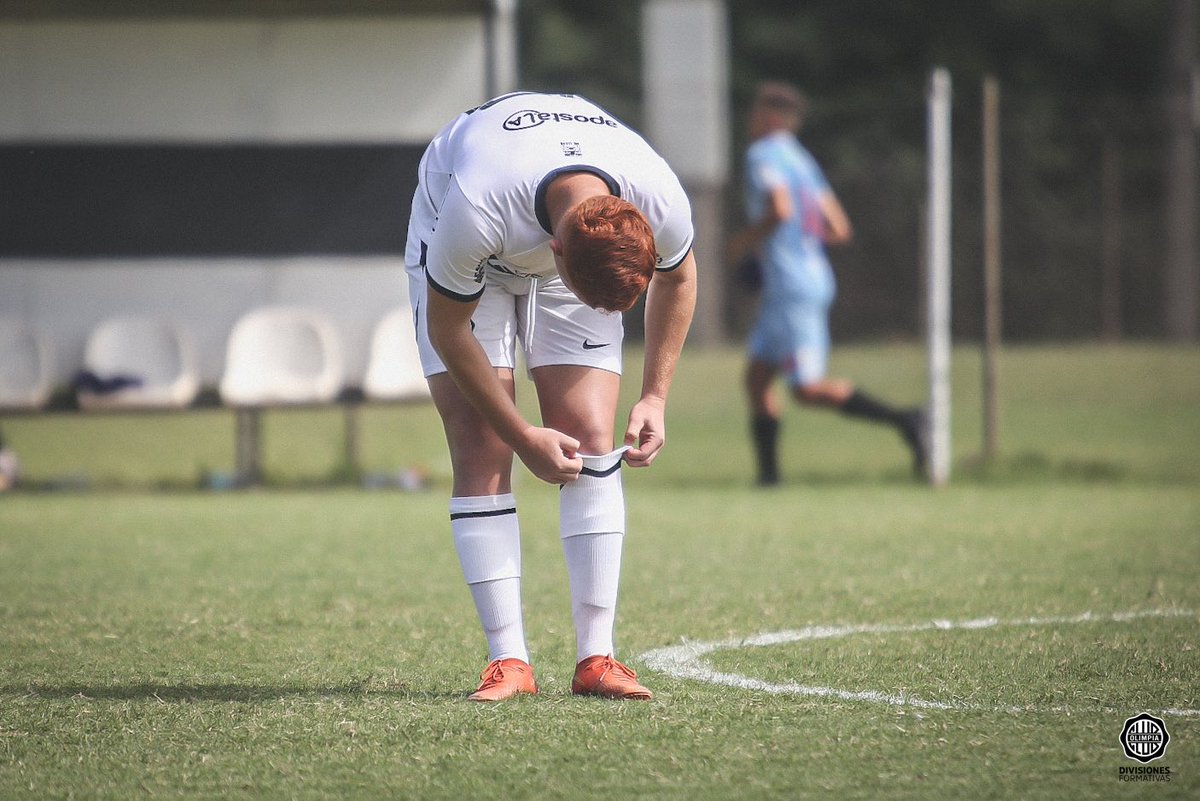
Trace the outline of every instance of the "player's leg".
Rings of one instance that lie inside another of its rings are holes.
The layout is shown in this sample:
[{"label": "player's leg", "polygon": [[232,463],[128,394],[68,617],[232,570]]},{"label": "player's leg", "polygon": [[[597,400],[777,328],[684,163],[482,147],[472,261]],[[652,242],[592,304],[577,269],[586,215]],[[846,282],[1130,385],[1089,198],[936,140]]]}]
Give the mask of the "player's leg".
[{"label": "player's leg", "polygon": [[772,486],[779,482],[778,449],[781,410],[773,389],[774,380],[778,372],[777,367],[772,363],[758,359],[750,359],[745,376],[745,386],[751,411],[751,435],[756,458],[757,472],[756,483],[761,486]]},{"label": "player's leg", "polygon": [[914,474],[919,477],[925,475],[928,456],[928,426],[927,417],[923,410],[918,408],[899,408],[871,396],[856,387],[839,408],[843,414],[860,419],[888,425],[896,430],[910,450]]},{"label": "player's leg", "polygon": [[[451,531],[465,581],[468,585],[489,649],[489,664],[472,699],[482,701],[501,700],[521,692],[536,692],[523,626],[520,534],[515,499],[511,492],[512,452],[463,395],[448,374],[442,373],[429,378],[433,399],[443,421],[453,469],[453,488],[449,506]],[[512,370],[497,370],[498,378],[513,392]]]},{"label": "player's leg", "polygon": [[[599,470],[586,465],[579,478],[560,489],[560,532],[571,586],[573,621],[576,629],[577,658],[614,653],[613,636],[625,522],[624,500],[619,455]],[[580,453],[598,457],[613,451],[614,419],[620,377],[608,371],[573,365],[555,365],[533,369],[544,425],[567,433],[581,441]]]},{"label": "player's leg", "polygon": [[[413,300],[418,346],[434,402],[442,420],[452,464],[453,484],[449,506],[450,526],[460,564],[488,644],[490,662],[472,699],[483,701],[500,700],[521,693],[537,692],[525,639],[522,610],[520,534],[515,501],[511,491],[512,452],[455,384],[429,342],[422,301],[426,292],[423,271],[410,269],[410,296]],[[475,333],[511,397],[514,393],[513,366],[514,299],[500,288],[487,287],[473,318]]]},{"label": "player's leg", "polygon": [[779,371],[779,328],[775,313],[767,307],[761,311],[748,343],[748,363],[744,380],[751,417],[750,431],[756,459],[757,473],[756,483],[761,486],[772,486],[779,483],[778,446],[780,428],[781,408],[773,386]]},{"label": "player's leg", "polygon": [[[586,467],[578,479],[560,490],[560,533],[570,581],[578,658],[614,653],[614,625],[625,524],[624,498],[619,455],[603,471]],[[621,376],[615,372],[580,364],[549,364],[532,367],[531,373],[536,384],[543,424],[571,435],[580,441],[580,454],[599,456],[613,451],[615,414]],[[574,346],[582,360],[589,354],[581,347],[585,338],[590,342],[612,342],[613,353],[620,354],[620,332],[611,330],[597,334],[579,331],[565,339]],[[542,311],[539,342],[549,339],[550,313]]]},{"label": "player's leg", "polygon": [[560,534],[569,577],[578,664],[572,686],[573,692],[617,698],[649,699],[651,692],[637,683],[635,674],[615,659],[614,631],[625,530],[625,510],[620,453],[613,453],[615,416],[619,391],[622,326],[620,316],[597,312],[584,306],[555,281],[539,290],[538,314],[529,360],[544,424],[579,439],[585,463],[580,477],[560,490]]},{"label": "player's leg", "polygon": [[792,320],[796,344],[789,368],[789,378],[794,398],[803,404],[836,409],[846,416],[889,425],[898,431],[912,452],[915,470],[920,474],[924,472],[925,455],[924,416],[918,409],[894,407],[862,391],[851,380],[827,377],[829,339],[827,310],[819,307],[801,308],[795,310]]}]

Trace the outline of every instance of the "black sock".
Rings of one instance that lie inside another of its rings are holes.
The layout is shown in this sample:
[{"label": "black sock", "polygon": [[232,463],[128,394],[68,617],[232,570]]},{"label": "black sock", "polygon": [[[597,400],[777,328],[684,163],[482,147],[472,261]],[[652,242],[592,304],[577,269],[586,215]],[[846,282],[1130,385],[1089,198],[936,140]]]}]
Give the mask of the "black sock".
[{"label": "black sock", "polygon": [[923,436],[924,416],[919,409],[897,409],[870,397],[856,390],[839,409],[845,414],[888,424],[896,428],[912,452],[914,472],[920,477],[925,474],[928,455],[927,446]]},{"label": "black sock", "polygon": [[908,422],[909,414],[908,410],[899,410],[869,396],[856,389],[840,408],[841,412],[847,415],[890,424],[903,429]]},{"label": "black sock", "polygon": [[779,419],[766,415],[759,415],[752,418],[752,437],[756,453],[758,470],[758,483],[764,485],[778,483],[777,445],[779,430]]}]

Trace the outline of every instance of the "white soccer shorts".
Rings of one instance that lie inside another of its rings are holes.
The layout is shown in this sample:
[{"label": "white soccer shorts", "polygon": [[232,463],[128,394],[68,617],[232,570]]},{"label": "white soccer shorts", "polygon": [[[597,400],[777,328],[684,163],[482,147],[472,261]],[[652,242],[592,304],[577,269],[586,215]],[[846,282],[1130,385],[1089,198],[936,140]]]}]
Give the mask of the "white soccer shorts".
[{"label": "white soccer shorts", "polygon": [[[586,306],[569,290],[558,276],[537,280],[506,274],[488,267],[483,293],[472,317],[472,330],[493,367],[515,369],[517,348],[524,350],[527,369],[553,365],[577,365],[602,369],[620,375],[622,366],[623,321],[620,314],[599,311]],[[448,371],[429,341],[425,311],[427,293],[438,291],[429,288],[422,267],[410,264],[407,268],[418,346],[425,377]]]}]

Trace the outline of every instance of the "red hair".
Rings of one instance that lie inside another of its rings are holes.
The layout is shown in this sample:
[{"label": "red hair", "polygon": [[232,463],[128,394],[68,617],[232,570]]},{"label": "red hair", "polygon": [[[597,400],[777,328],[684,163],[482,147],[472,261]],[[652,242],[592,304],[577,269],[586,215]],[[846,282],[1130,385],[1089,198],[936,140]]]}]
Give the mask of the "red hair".
[{"label": "red hair", "polygon": [[622,312],[630,309],[646,289],[654,273],[657,259],[652,231],[646,219],[638,209],[628,202],[612,195],[601,195],[587,198],[568,211],[562,220],[556,233],[562,249],[562,269],[567,282],[579,298],[590,307],[612,312]]}]

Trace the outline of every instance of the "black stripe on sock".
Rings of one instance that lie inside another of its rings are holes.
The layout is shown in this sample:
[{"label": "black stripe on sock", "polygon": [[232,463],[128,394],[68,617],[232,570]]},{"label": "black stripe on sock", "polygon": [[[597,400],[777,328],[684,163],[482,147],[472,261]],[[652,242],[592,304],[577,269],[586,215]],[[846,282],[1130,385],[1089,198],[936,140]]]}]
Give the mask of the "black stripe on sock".
[{"label": "black stripe on sock", "polygon": [[606,477],[614,473],[620,469],[622,462],[620,459],[612,466],[603,471],[585,467],[581,468],[581,474],[592,477],[601,478]]},{"label": "black stripe on sock", "polygon": [[454,512],[450,513],[450,521],[468,518],[482,518],[487,517],[502,516],[516,513],[516,507],[509,508],[469,512]]}]

